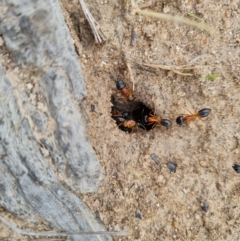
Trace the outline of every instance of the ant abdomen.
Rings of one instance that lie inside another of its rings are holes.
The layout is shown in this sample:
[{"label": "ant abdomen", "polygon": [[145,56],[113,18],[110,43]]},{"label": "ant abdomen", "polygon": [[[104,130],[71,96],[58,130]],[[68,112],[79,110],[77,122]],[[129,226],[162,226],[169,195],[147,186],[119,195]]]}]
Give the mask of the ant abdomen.
[{"label": "ant abdomen", "polygon": [[171,124],[172,124],[170,120],[166,119],[162,119],[161,121],[161,125],[167,127],[171,126]]},{"label": "ant abdomen", "polygon": [[177,116],[176,123],[179,125],[183,125],[184,123],[184,117],[183,116],[179,116],[178,118]]},{"label": "ant abdomen", "polygon": [[206,117],[210,114],[211,110],[212,109],[205,108],[199,111],[198,112],[199,116],[203,118],[204,117]]}]

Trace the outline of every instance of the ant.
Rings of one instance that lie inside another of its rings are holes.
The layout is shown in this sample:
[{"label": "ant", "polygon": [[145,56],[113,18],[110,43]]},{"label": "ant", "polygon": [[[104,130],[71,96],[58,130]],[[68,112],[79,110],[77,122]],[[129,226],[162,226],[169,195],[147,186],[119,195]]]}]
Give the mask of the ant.
[{"label": "ant", "polygon": [[112,118],[116,121],[117,125],[121,130],[126,132],[127,133],[131,133],[133,128],[136,124],[137,123],[133,120],[129,119],[131,117],[129,112],[127,111],[125,111],[121,112],[114,107],[112,107],[111,114],[112,114]]},{"label": "ant", "polygon": [[131,102],[134,101],[135,98],[133,97],[132,90],[128,89],[126,86],[126,85],[123,80],[119,79],[118,79],[114,82],[116,82],[116,86],[117,88],[126,99]]},{"label": "ant", "polygon": [[212,109],[205,108],[200,110],[197,113],[189,115],[181,116],[180,116],[176,118],[176,122],[178,125],[182,125],[194,120],[197,118],[201,119],[202,118],[206,117],[210,114],[211,110]]},{"label": "ant", "polygon": [[136,125],[136,122],[133,120],[124,120],[123,122],[118,125],[119,126],[123,125],[121,126],[131,129]]},{"label": "ant", "polygon": [[135,121],[136,121],[138,126],[143,129],[148,131],[152,129],[158,124],[160,124],[166,127],[168,127],[172,124],[170,120],[166,119],[162,119],[154,114],[153,114],[154,112],[144,104],[141,102],[139,102],[137,106],[132,112],[132,116]]},{"label": "ant", "polygon": [[[117,123],[119,128],[127,133],[131,133],[133,128],[136,126],[136,122],[133,120],[125,120],[124,118],[120,117],[119,117],[116,122],[117,122]],[[120,121],[120,124],[118,124],[119,123]]]},{"label": "ant", "polygon": [[161,124],[163,126],[168,127],[172,125],[170,124],[172,124],[170,120],[166,119],[162,119],[159,117],[153,114],[149,114],[149,116],[145,116],[145,122],[147,122],[150,126],[150,124],[154,124],[152,126],[153,129],[157,124]]},{"label": "ant", "polygon": [[120,112],[116,107],[112,106],[111,110],[112,118],[116,120],[118,120],[120,118],[125,119],[123,120],[130,119],[131,116],[129,111],[126,111]]}]

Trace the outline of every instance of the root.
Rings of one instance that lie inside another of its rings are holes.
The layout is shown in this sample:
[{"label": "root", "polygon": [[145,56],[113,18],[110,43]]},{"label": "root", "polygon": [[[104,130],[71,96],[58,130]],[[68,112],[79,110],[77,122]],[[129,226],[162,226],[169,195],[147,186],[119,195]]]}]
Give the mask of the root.
[{"label": "root", "polygon": [[105,41],[107,39],[105,35],[100,27],[100,26],[94,18],[88,8],[84,0],[79,0],[81,6],[85,16],[88,21],[93,32],[95,38],[95,42],[97,43],[101,43]]}]

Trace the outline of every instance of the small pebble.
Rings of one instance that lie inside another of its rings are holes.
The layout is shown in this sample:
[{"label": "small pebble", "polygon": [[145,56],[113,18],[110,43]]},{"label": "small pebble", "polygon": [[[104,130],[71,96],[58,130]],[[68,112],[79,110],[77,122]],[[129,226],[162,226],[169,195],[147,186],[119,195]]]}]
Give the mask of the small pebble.
[{"label": "small pebble", "polygon": [[238,173],[240,173],[240,165],[235,164],[232,166],[234,170]]},{"label": "small pebble", "polygon": [[157,179],[157,182],[161,183],[165,183],[166,181],[164,177],[165,176],[159,175]]},{"label": "small pebble", "polygon": [[48,150],[45,148],[40,148],[41,152],[42,153],[44,157],[48,157],[50,155]]},{"label": "small pebble", "polygon": [[187,194],[189,192],[188,189],[184,188],[183,187],[183,191],[182,189],[183,193]]},{"label": "small pebble", "polygon": [[200,219],[200,216],[197,214],[195,214],[195,219],[198,220]]},{"label": "small pebble", "polygon": [[33,102],[36,98],[36,94],[30,94],[30,98]]},{"label": "small pebble", "polygon": [[203,211],[206,212],[209,210],[209,206],[208,203],[204,202],[201,204],[201,206]]},{"label": "small pebble", "polygon": [[[155,24],[150,24],[145,26],[144,26],[142,30],[144,35],[151,39],[155,35],[156,31],[156,27]],[[147,52],[147,55],[149,55],[147,51],[146,50],[145,55]]]},{"label": "small pebble", "polygon": [[34,86],[30,83],[29,84],[28,82],[27,87],[30,91],[33,87]]},{"label": "small pebble", "polygon": [[158,165],[160,164],[160,161],[158,157],[155,153],[151,153],[153,154],[150,154],[151,159]]},{"label": "small pebble", "polygon": [[19,68],[17,67],[16,66],[13,70],[14,73],[18,73],[19,72]]},{"label": "small pebble", "polygon": [[221,192],[222,192],[222,186],[219,182],[215,182],[217,183],[215,184],[218,191]]},{"label": "small pebble", "polygon": [[42,102],[38,102],[37,104],[37,108],[42,111],[44,111],[44,107],[45,107],[43,103]]},{"label": "small pebble", "polygon": [[135,28],[133,28],[131,32],[131,40],[130,44],[133,46],[135,46],[138,39],[139,39],[139,35],[137,29]]},{"label": "small pebble", "polygon": [[91,104],[91,112],[95,112],[95,105]]},{"label": "small pebble", "polygon": [[177,229],[179,225],[177,221],[175,220],[172,221],[172,226],[176,229]]},{"label": "small pebble", "polygon": [[167,164],[167,168],[171,171],[169,172],[174,172],[175,173],[176,172],[177,164],[173,162],[168,162]]},{"label": "small pebble", "polygon": [[137,218],[141,220],[142,220],[142,216],[140,212],[138,211],[136,211],[135,216]]},{"label": "small pebble", "polygon": [[94,208],[95,207],[99,207],[100,206],[100,202],[97,198],[93,203]]},{"label": "small pebble", "polygon": [[167,6],[166,5],[163,9],[164,14],[165,13],[169,13],[170,12],[170,8]]},{"label": "small pebble", "polygon": [[208,167],[208,161],[206,160],[201,160],[199,164],[203,167]]}]

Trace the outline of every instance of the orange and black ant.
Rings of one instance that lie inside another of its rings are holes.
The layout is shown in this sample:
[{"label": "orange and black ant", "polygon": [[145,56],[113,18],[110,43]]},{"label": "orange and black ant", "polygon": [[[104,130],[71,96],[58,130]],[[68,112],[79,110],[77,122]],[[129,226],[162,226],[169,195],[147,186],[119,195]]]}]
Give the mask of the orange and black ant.
[{"label": "orange and black ant", "polygon": [[121,126],[122,125],[124,127],[131,129],[136,125],[136,122],[133,120],[124,120],[123,118],[123,122],[122,122],[117,126]]},{"label": "orange and black ant", "polygon": [[133,95],[132,90],[128,89],[126,86],[126,85],[123,80],[119,79],[118,79],[114,82],[116,82],[116,86],[117,88],[126,99],[131,102],[135,100],[133,99],[135,99]]},{"label": "orange and black ant", "polygon": [[176,119],[176,123],[179,125],[187,124],[187,123],[196,119],[197,118],[201,119],[202,118],[206,117],[210,114],[211,110],[212,109],[205,108],[200,110],[194,114],[182,116],[177,117]]},{"label": "orange and black ant", "polygon": [[[122,130],[128,133],[132,132],[132,130],[136,125],[141,128],[146,130],[145,126],[141,123],[140,123],[133,119],[132,112],[131,112],[127,110],[123,110],[125,111],[119,110],[116,106],[112,106],[112,110],[111,111],[112,117],[116,122],[118,127]],[[138,103],[142,103],[141,102],[137,102],[135,104],[137,105]]]},{"label": "orange and black ant", "polygon": [[161,124],[163,126],[168,127],[172,124],[170,120],[166,119],[162,119],[153,113],[152,109],[148,108],[144,103],[140,101],[136,101],[133,95],[131,90],[127,88],[123,80],[118,79],[114,82],[116,83],[116,87],[121,93],[128,101],[121,98],[117,98],[115,94],[111,96],[111,101],[113,105],[111,111],[112,117],[116,122],[119,128],[124,131],[130,133],[136,125],[141,128],[148,131],[155,127],[157,124]]},{"label": "orange and black ant", "polygon": [[126,120],[130,119],[131,115],[129,111],[122,111],[122,112],[114,106],[112,106],[111,110],[112,118],[116,120],[120,118],[120,117],[124,119],[125,120]]},{"label": "orange and black ant", "polygon": [[128,133],[131,133],[133,128],[136,124],[136,122],[135,121],[130,119],[130,112],[126,111],[121,112],[116,108],[113,105],[111,111],[112,117],[116,122],[118,127],[122,130]]},{"label": "orange and black ant", "polygon": [[151,113],[147,116],[145,116],[145,122],[147,122],[150,126],[152,123],[152,128],[154,128],[157,124],[161,124],[163,126],[168,127],[172,125],[170,124],[172,124],[170,120],[166,119],[162,119],[159,117]]},{"label": "orange and black ant", "polygon": [[152,129],[158,124],[160,124],[166,127],[168,127],[172,124],[170,120],[166,119],[163,119],[154,114],[152,110],[145,105],[144,103],[140,102],[139,102],[137,106],[132,112],[132,116],[135,121],[136,121],[138,126],[143,129],[148,131]]},{"label": "orange and black ant", "polygon": [[133,129],[136,125],[136,122],[133,120],[126,120],[123,118],[122,117],[118,117],[118,119],[116,121],[117,124],[120,129],[127,133],[131,133]]}]

